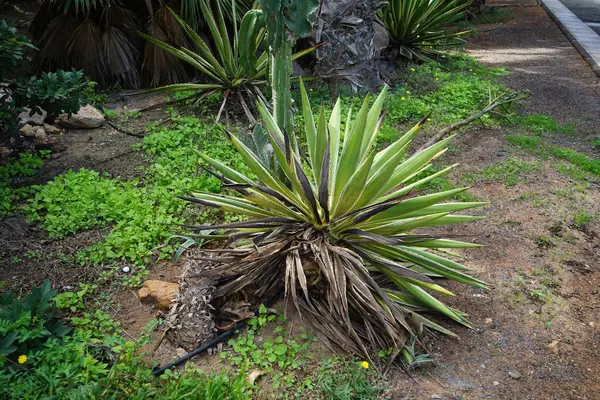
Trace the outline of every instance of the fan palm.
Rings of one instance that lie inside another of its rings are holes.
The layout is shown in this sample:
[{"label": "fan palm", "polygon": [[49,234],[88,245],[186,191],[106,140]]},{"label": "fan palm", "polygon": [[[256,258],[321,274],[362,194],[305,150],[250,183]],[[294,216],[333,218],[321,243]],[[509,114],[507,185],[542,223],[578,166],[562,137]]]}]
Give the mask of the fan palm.
[{"label": "fan palm", "polygon": [[285,176],[284,180],[236,137],[229,135],[231,141],[257,178],[259,182],[200,152],[201,157],[223,182],[223,188],[238,192],[234,195],[195,192],[181,198],[192,202],[247,216],[251,220],[215,226],[190,226],[195,231],[214,229],[225,231],[230,240],[231,247],[213,251],[221,254],[209,259],[216,264],[209,274],[219,278],[219,285],[215,297],[228,297],[242,290],[260,299],[273,292],[285,291],[287,301],[293,304],[305,322],[313,326],[327,344],[333,344],[376,361],[377,351],[393,349],[392,360],[408,341],[428,327],[451,335],[448,330],[423,316],[422,312],[436,312],[469,327],[465,314],[446,305],[432,294],[452,295],[437,282],[444,278],[486,289],[485,283],[467,274],[468,268],[445,256],[445,249],[477,247],[478,245],[440,237],[422,232],[421,228],[479,220],[483,217],[452,213],[485,205],[480,202],[445,202],[467,189],[463,188],[428,194],[417,193],[416,188],[449,171],[451,166],[414,182],[415,176],[429,167],[432,160],[443,154],[451,137],[409,156],[408,150],[423,121],[385,149],[377,151],[374,144],[382,119],[380,115],[387,91],[386,87],[370,107],[368,97],[352,121],[350,112],[343,130],[339,99],[328,122],[321,111],[316,125],[306,91],[301,83],[302,107],[307,158],[306,163],[297,148],[291,145],[289,135],[281,130],[264,105],[259,104],[258,108],[276,159]]}]

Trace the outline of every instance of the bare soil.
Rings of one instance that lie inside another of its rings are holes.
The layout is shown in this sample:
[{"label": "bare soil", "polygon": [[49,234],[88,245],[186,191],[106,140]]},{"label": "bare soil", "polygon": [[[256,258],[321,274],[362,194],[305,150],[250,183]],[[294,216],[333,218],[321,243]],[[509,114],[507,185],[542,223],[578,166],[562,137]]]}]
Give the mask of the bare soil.
[{"label": "bare soil", "polygon": [[[475,329],[468,329],[440,321],[459,335],[459,340],[436,335],[425,338],[437,362],[435,366],[414,371],[409,375],[397,370],[388,377],[393,399],[600,399],[600,223],[594,222],[582,231],[571,225],[572,216],[579,210],[600,211],[600,189],[597,179],[592,179],[588,188],[582,191],[567,177],[558,173],[553,160],[541,160],[543,169],[510,188],[500,182],[477,182],[470,193],[491,204],[477,211],[487,220],[446,229],[440,232],[464,235],[466,240],[476,241],[486,247],[462,252],[474,275],[493,285],[490,293],[452,284],[457,297],[446,299],[449,304],[469,314]],[[502,79],[511,89],[531,91],[531,96],[519,112],[549,114],[562,123],[573,123],[577,127],[575,136],[554,135],[551,142],[597,157],[590,143],[593,138],[600,137],[600,81],[542,8],[531,2],[507,1],[503,4],[514,5],[515,18],[469,41],[466,50],[486,65],[508,68],[512,73]],[[92,280],[99,273],[73,264],[67,267],[57,256],[68,256],[98,240],[105,232],[92,230],[61,241],[50,241],[38,228],[18,220],[22,236],[0,229],[0,280],[18,292],[49,278],[57,288],[76,287],[78,282]],[[42,183],[70,169],[89,168],[124,177],[143,175],[144,161],[139,153],[130,151],[130,144],[141,141],[105,126],[101,129],[86,131],[67,131],[56,144],[63,149],[43,167],[34,181]],[[459,135],[454,144],[458,150],[445,157],[444,163],[460,162],[461,166],[452,175],[457,183],[464,173],[474,172],[512,157],[532,162],[534,158],[511,147],[504,139],[511,129],[473,127]],[[135,291],[125,290],[114,294],[114,315],[122,324],[128,335],[135,337],[142,327],[160,313],[139,302]],[[150,278],[176,282],[181,272],[181,264],[161,262],[152,267]],[[163,364],[176,358],[181,351],[164,340],[155,352],[151,345],[152,360]],[[108,107],[142,108],[158,101],[154,98],[127,98],[115,99]],[[196,364],[215,370],[221,368],[217,355],[196,358]],[[133,132],[142,129],[147,120],[159,118],[149,112],[128,126]],[[542,298],[536,293],[543,284],[552,288]],[[23,262],[8,262],[19,257]]]}]

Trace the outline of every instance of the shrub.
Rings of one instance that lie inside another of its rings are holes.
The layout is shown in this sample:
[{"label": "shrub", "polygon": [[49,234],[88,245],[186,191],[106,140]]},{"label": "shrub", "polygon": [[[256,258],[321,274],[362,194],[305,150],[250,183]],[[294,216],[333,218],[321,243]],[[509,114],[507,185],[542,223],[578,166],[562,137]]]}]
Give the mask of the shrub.
[{"label": "shrub", "polygon": [[419,314],[418,310],[436,311],[462,324],[469,325],[464,314],[443,304],[424,289],[446,294],[450,293],[432,280],[432,276],[443,277],[486,289],[486,284],[466,274],[467,268],[438,254],[437,249],[471,247],[478,245],[443,239],[414,229],[472,221],[481,217],[450,214],[457,211],[485,205],[481,203],[442,202],[466,191],[462,188],[412,197],[414,189],[449,171],[450,167],[411,184],[406,182],[430,165],[430,161],[444,153],[449,138],[407,158],[408,148],[424,120],[381,152],[372,148],[380,126],[380,112],[385,100],[386,88],[370,108],[368,97],[352,122],[348,120],[341,140],[341,105],[338,100],[328,124],[323,114],[315,122],[305,89],[301,84],[308,164],[304,165],[298,149],[292,146],[287,133],[280,130],[271,114],[263,107],[258,107],[275,155],[284,177],[280,177],[234,135],[230,139],[259,182],[204,154],[200,156],[222,176],[223,186],[242,196],[194,192],[184,200],[255,218],[248,221],[214,226],[200,225],[194,229],[233,230],[231,240],[237,248],[210,272],[222,279],[215,298],[226,296],[243,289],[258,297],[269,291],[285,290],[287,297],[305,321],[341,347],[375,361],[381,348],[400,349],[426,326],[449,334],[450,332]]},{"label": "shrub", "polygon": [[64,71],[60,70],[52,73],[44,73],[38,78],[34,76],[27,78],[29,51],[34,48],[26,37],[18,34],[15,28],[11,27],[4,21],[0,21],[0,75],[0,82],[2,89],[0,93],[0,140],[17,139],[17,116],[27,106],[30,110],[30,114],[36,113],[41,114],[40,108],[47,111],[50,117],[64,112],[69,114],[78,111],[85,98],[84,94],[87,84],[83,78],[83,73],[79,71]]},{"label": "shrub", "polygon": [[452,30],[451,24],[464,17],[464,10],[470,3],[463,3],[459,0],[392,0],[380,10],[379,15],[389,34],[390,46],[397,51],[400,55],[409,59],[427,59],[429,55],[436,54],[439,48],[458,44],[458,38],[469,32],[457,32]]}]

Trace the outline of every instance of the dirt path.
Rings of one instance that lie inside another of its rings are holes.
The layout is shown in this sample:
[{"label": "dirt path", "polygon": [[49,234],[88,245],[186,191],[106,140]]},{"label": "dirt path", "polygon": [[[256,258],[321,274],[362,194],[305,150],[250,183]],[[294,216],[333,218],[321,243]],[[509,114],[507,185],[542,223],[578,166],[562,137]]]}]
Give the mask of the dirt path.
[{"label": "dirt path", "polygon": [[[432,345],[434,356],[441,362],[433,369],[413,375],[414,380],[399,374],[389,381],[396,387],[397,399],[600,399],[600,226],[595,222],[583,232],[574,228],[570,222],[574,213],[583,209],[599,212],[600,194],[597,178],[592,178],[586,190],[578,191],[576,182],[556,172],[556,161],[536,159],[511,147],[504,139],[511,129],[473,129],[460,136],[457,152],[444,162],[461,162],[463,166],[454,177],[514,158],[528,162],[541,162],[541,169],[522,183],[509,187],[501,183],[477,183],[471,193],[492,203],[482,211],[488,220],[450,231],[472,236],[485,248],[463,253],[476,276],[492,284],[494,289],[488,293],[456,287],[459,298],[453,305],[469,313],[476,330],[454,329],[460,336],[460,340],[441,338]],[[519,7],[514,9],[515,17],[499,28],[471,40],[467,51],[487,65],[508,68],[512,73],[503,79],[512,89],[531,90],[531,97],[520,111],[524,114],[549,114],[562,123],[573,123],[577,128],[574,136],[552,136],[547,143],[570,147],[594,157],[591,140],[600,136],[600,81],[541,7]]]}]

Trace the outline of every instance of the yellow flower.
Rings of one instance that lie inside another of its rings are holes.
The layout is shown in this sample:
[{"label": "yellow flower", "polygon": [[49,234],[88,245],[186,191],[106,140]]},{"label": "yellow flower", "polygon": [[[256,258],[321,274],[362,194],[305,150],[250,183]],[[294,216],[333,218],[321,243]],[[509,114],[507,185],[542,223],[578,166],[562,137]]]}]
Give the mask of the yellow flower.
[{"label": "yellow flower", "polygon": [[415,72],[415,68],[411,68],[411,71],[414,72]]},{"label": "yellow flower", "polygon": [[404,101],[405,99],[405,98],[403,95],[401,98],[401,101]]},{"label": "yellow flower", "polygon": [[19,364],[23,364],[27,362],[27,356],[25,355],[20,355],[18,358],[18,362]]},{"label": "yellow flower", "polygon": [[438,81],[438,77],[437,78],[436,76],[435,81]]},{"label": "yellow flower", "polygon": [[363,367],[361,368],[368,369],[369,367],[369,363],[367,361],[363,361],[359,364]]},{"label": "yellow flower", "polygon": [[468,68],[470,69],[468,70],[472,72],[473,71],[472,68]]},{"label": "yellow flower", "polygon": [[410,91],[406,90],[406,94],[410,94]]}]

